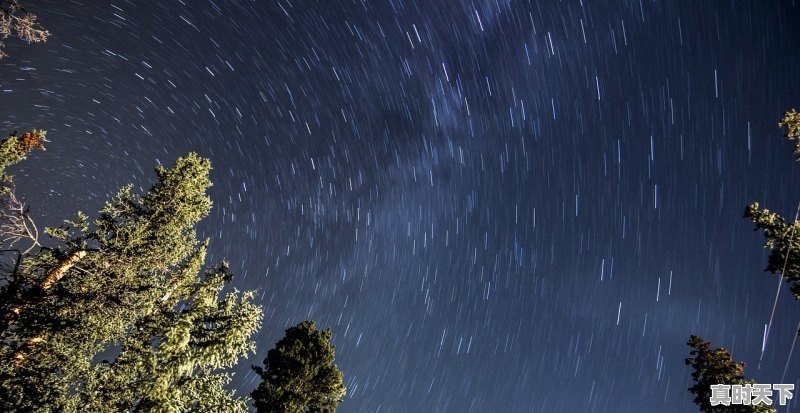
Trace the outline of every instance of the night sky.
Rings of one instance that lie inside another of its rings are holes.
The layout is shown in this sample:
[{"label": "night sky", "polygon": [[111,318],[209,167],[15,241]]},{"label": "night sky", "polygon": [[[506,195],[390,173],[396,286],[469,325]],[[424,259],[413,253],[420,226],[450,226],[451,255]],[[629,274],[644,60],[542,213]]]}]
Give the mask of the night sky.
[{"label": "night sky", "polygon": [[[776,123],[784,110],[800,106],[800,5],[793,1],[517,0],[121,1],[26,1],[53,36],[45,45],[8,40],[9,57],[0,61],[0,124],[4,133],[32,128],[47,129],[50,144],[16,169],[18,192],[27,195],[40,225],[56,225],[79,209],[94,213],[121,185],[131,182],[144,190],[154,181],[153,167],[194,150],[212,160],[214,209],[200,228],[212,241],[209,263],[227,258],[236,272],[235,287],[254,290],[266,313],[256,353],[241,363],[232,384],[244,395],[258,383],[248,366],[260,363],[286,328],[306,318],[332,329],[348,392],[339,412],[691,412],[690,369],[684,365],[690,333],[700,335],[748,364],[746,375],[764,383],[800,383],[800,347],[787,365],[800,309],[783,284],[760,367],[759,361],[779,279],[767,273],[763,238],[741,215],[753,200],[792,219],[800,196],[800,167]],[[786,411],[800,412],[800,391],[792,404]]]}]

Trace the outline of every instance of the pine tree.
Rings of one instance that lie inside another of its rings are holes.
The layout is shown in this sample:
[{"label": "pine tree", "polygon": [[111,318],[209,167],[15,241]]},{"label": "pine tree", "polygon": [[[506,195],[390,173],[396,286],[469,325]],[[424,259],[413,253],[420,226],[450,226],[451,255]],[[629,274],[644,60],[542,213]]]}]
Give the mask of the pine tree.
[{"label": "pine tree", "polygon": [[746,380],[744,376],[745,363],[735,362],[729,352],[725,348],[711,349],[711,343],[707,342],[696,336],[692,335],[687,344],[692,348],[689,354],[695,357],[686,358],[685,363],[693,368],[692,377],[695,384],[688,390],[695,395],[694,401],[703,413],[774,413],[775,410],[763,404],[751,405],[711,406],[710,400],[711,394],[711,385],[722,384],[730,385],[735,384],[740,385],[756,383],[752,380]]},{"label": "pine tree", "polygon": [[[796,299],[800,299],[800,222],[787,223],[783,216],[764,208],[760,208],[759,203],[755,202],[745,208],[744,217],[752,221],[756,226],[755,230],[762,230],[766,239],[764,246],[771,250],[766,271],[775,274],[781,274],[790,285],[791,291]],[[800,114],[793,109],[784,114],[778,125],[787,129],[785,136],[788,140],[797,140],[800,136]],[[794,153],[800,161],[800,141],[797,141]]]},{"label": "pine tree", "polygon": [[[789,140],[797,140],[800,136],[800,114],[794,109],[785,112],[778,124],[779,127],[786,127],[786,134],[783,136]],[[800,159],[800,140],[795,145],[795,154],[797,159]]]},{"label": "pine tree", "polygon": [[765,208],[759,208],[759,203],[755,202],[745,208],[744,216],[755,224],[756,230],[761,230],[766,238],[764,247],[771,250],[765,271],[775,274],[782,274],[785,280],[791,284],[790,290],[796,299],[800,299],[800,222],[787,223],[783,217]]},{"label": "pine tree", "polygon": [[346,391],[343,382],[343,376],[334,363],[335,355],[330,330],[317,330],[313,321],[304,321],[295,326],[287,329],[284,337],[268,353],[264,363],[264,368],[252,367],[263,380],[252,394],[257,412],[264,413],[334,412],[344,396]]},{"label": "pine tree", "polygon": [[[0,410],[5,411],[245,411],[246,401],[223,389],[230,376],[221,371],[255,348],[251,338],[261,322],[261,309],[252,304],[252,293],[229,292],[220,298],[221,290],[231,277],[226,264],[199,275],[204,264],[208,240],[198,241],[195,229],[196,223],[207,215],[212,205],[208,197],[210,162],[192,153],[177,160],[173,168],[156,167],[157,183],[143,196],[134,195],[131,185],[123,188],[106,204],[92,226],[83,212],[60,228],[47,229],[58,245],[23,256],[18,266],[4,273],[0,289],[1,320],[0,377]],[[4,145],[0,145],[0,168],[14,162],[5,162]]]},{"label": "pine tree", "polygon": [[7,168],[20,162],[34,149],[45,149],[42,143],[45,139],[46,131],[34,130],[30,132],[25,132],[22,136],[18,136],[16,132],[12,133],[9,137],[0,142],[0,182],[3,186],[0,190],[0,194],[6,193],[12,181],[12,177],[5,172]]}]

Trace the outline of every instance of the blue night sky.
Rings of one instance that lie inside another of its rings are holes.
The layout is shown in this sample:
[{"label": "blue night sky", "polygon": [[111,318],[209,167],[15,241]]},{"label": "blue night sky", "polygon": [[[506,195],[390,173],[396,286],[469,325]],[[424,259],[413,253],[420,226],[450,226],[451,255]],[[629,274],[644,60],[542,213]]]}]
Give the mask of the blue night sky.
[{"label": "blue night sky", "polygon": [[[348,392],[339,412],[529,412],[693,412],[686,342],[693,333],[729,350],[747,364],[746,375],[764,383],[800,383],[800,347],[787,363],[800,315],[800,307],[783,284],[763,356],[762,347],[779,280],[767,273],[763,238],[741,215],[753,200],[792,219],[800,194],[800,167],[776,123],[784,111],[800,105],[800,5],[794,1],[538,0],[292,0],[221,0],[107,1],[27,0],[53,37],[44,45],[8,40],[8,57],[0,61],[1,124],[4,133],[36,127],[48,130],[49,147],[16,169],[18,192],[26,194],[40,223],[55,225],[78,209],[94,212],[125,182],[146,189],[154,179],[152,168],[193,150],[213,160],[213,211],[200,228],[212,240],[210,262],[226,258],[236,272],[235,287],[255,290],[266,314],[256,353],[241,363],[231,384],[246,395],[258,382],[248,366],[260,363],[286,328],[306,318],[332,329]],[[780,412],[800,412],[800,396]]]}]

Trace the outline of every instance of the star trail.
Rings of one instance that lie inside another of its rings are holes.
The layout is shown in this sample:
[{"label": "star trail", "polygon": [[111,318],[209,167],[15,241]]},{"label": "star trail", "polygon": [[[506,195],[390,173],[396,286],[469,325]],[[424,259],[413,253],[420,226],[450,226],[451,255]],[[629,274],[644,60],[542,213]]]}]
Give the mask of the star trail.
[{"label": "star trail", "polygon": [[[303,0],[27,1],[53,36],[43,45],[7,41],[8,57],[0,61],[3,130],[47,129],[47,149],[16,168],[17,183],[42,225],[56,225],[79,209],[93,213],[124,183],[146,189],[154,179],[152,168],[193,150],[212,160],[214,210],[200,228],[211,241],[209,261],[230,260],[238,290],[254,290],[266,316],[257,338],[259,350],[237,368],[232,385],[241,395],[251,392],[259,379],[248,367],[259,364],[287,327],[307,318],[333,330],[337,359],[348,390],[340,412],[697,412],[687,389],[691,381],[686,342],[692,333],[730,350],[757,382],[800,384],[800,348],[788,356],[800,317],[800,305],[782,285],[768,337],[765,332],[776,295],[777,277],[764,273],[767,256],[762,237],[741,215],[753,200],[790,218],[800,202],[800,168],[776,123],[783,111],[800,106],[800,5],[794,1],[582,0]],[[796,397],[783,411],[799,411]]]}]

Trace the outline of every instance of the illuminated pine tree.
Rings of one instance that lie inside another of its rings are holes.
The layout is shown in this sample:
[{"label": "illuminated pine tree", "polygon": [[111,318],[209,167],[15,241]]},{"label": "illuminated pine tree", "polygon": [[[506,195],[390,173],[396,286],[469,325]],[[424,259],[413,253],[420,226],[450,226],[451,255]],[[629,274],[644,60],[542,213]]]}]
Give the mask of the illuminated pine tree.
[{"label": "illuminated pine tree", "polygon": [[[764,246],[771,250],[766,269],[770,273],[782,275],[791,286],[791,291],[796,299],[800,299],[800,223],[796,222],[789,223],[781,215],[764,208],[760,208],[759,203],[755,202],[745,208],[744,216],[755,224],[757,230],[761,230],[766,238]],[[785,138],[789,140],[797,140],[800,136],[800,114],[792,109],[784,114],[778,125],[786,128]],[[797,141],[794,153],[800,161],[800,141]]]},{"label": "illuminated pine tree", "polygon": [[734,361],[728,351],[723,348],[711,349],[711,343],[703,340],[693,334],[687,344],[693,349],[689,353],[694,357],[686,358],[685,363],[693,368],[692,377],[695,384],[688,390],[695,395],[694,401],[703,413],[774,413],[775,410],[763,404],[751,405],[711,406],[710,398],[712,394],[711,385],[723,384],[728,385],[737,385],[754,384],[756,381],[744,379],[744,363]]},{"label": "illuminated pine tree", "polygon": [[7,138],[0,142],[0,182],[3,186],[0,193],[5,193],[9,190],[7,186],[11,183],[12,177],[5,172],[7,168],[20,162],[34,149],[44,149],[43,142],[46,135],[46,131],[34,130],[29,132],[25,132],[22,136],[18,136],[16,131]]},{"label": "illuminated pine tree", "polygon": [[198,241],[194,226],[209,213],[211,202],[208,196],[210,163],[194,154],[178,159],[173,168],[156,167],[158,181],[144,196],[135,195],[130,186],[123,188],[100,212],[99,218],[90,226],[87,215],[79,212],[76,219],[48,232],[59,244],[23,257],[18,268],[5,272],[0,291],[1,329],[0,368],[0,411],[244,411],[247,403],[223,388],[230,377],[223,370],[255,347],[251,339],[261,320],[261,310],[251,303],[251,294],[233,291],[220,298],[220,291],[231,276],[224,264],[201,275],[208,241]]}]

